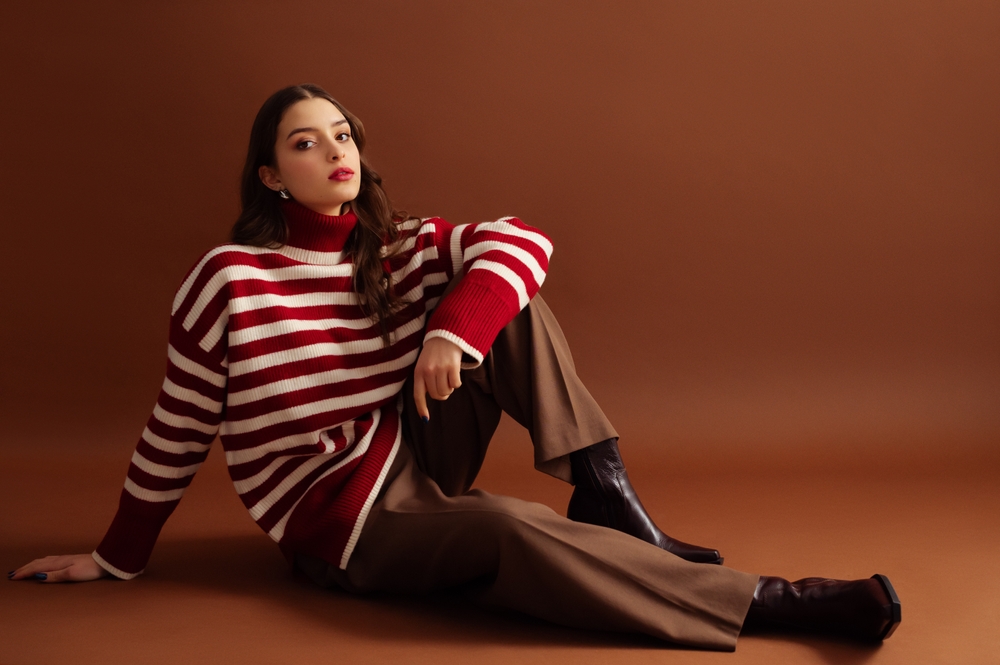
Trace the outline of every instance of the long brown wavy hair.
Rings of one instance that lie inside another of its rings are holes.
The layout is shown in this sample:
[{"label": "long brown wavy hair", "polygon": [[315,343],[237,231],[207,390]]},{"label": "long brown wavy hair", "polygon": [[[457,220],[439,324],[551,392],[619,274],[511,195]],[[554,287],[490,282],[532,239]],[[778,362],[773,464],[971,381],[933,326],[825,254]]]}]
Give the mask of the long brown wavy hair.
[{"label": "long brown wavy hair", "polygon": [[345,248],[353,260],[353,285],[364,313],[380,326],[382,339],[386,346],[390,344],[389,328],[397,312],[405,305],[394,292],[391,272],[385,269],[394,255],[392,248],[386,257],[381,256],[382,247],[397,248],[399,238],[399,222],[410,218],[407,214],[394,208],[381,185],[382,179],[364,157],[366,141],[363,124],[319,85],[306,83],[281,89],[269,97],[259,110],[252,126],[247,154],[242,174],[240,191],[241,211],[231,231],[231,242],[238,244],[274,248],[284,245],[288,236],[288,227],[282,211],[278,193],[265,186],[258,175],[261,166],[275,167],[275,150],[278,127],[287,109],[299,101],[312,98],[326,99],[344,114],[360,154],[361,180],[359,194],[349,204],[359,220],[347,241]]}]

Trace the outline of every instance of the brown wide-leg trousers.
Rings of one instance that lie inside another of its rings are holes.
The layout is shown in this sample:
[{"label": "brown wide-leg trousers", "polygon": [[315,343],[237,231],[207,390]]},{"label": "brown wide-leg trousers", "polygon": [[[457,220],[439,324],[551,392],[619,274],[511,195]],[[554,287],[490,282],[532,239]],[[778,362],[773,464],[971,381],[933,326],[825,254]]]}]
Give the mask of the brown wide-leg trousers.
[{"label": "brown wide-leg trousers", "polygon": [[295,564],[320,586],[337,586],[350,591],[423,592],[462,585],[481,603],[513,609],[559,624],[583,628],[646,633],[678,644],[733,651],[759,576],[712,565],[690,563],[645,542],[615,530],[571,521],[543,505],[469,489],[477,474],[503,410],[528,430],[534,443],[535,468],[572,483],[567,453],[617,435],[576,374],[569,349],[555,318],[538,295],[499,335],[481,366],[461,372],[463,385],[445,401],[430,400],[430,423],[422,423],[413,405],[411,380],[404,388],[404,440],[381,492],[371,510],[346,570],[312,557],[297,555]]}]

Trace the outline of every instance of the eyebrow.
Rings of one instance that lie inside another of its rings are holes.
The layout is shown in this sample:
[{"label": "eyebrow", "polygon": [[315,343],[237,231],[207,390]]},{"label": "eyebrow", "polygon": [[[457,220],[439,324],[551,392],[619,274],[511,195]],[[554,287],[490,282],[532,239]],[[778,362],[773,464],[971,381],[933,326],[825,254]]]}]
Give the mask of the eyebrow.
[{"label": "eyebrow", "polygon": [[[304,132],[317,131],[315,128],[309,127],[304,127],[300,128],[297,128],[291,131],[286,138],[286,140],[295,134]],[[345,118],[331,124],[331,126],[335,126],[348,123],[349,122]]]}]

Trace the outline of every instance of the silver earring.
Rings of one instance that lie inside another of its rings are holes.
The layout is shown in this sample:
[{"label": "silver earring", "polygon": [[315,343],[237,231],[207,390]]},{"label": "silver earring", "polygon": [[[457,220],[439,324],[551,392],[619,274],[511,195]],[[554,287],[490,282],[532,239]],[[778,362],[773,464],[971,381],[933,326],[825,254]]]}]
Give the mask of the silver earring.
[{"label": "silver earring", "polygon": [[286,200],[290,198],[288,189],[280,189],[278,193],[281,198]]}]

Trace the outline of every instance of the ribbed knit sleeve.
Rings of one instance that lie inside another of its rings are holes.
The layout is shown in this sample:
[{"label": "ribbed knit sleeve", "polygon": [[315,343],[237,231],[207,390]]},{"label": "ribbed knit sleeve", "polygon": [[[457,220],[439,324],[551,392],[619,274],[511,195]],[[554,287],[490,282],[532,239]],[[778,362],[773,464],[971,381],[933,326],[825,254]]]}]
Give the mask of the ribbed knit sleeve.
[{"label": "ribbed knit sleeve", "polygon": [[225,279],[213,250],[205,255],[187,275],[175,297],[170,321],[166,374],[156,404],[132,456],[116,514],[109,529],[93,554],[94,560],[116,577],[129,580],[142,572],[161,529],[206,456],[218,431],[223,412],[227,380],[226,348],[227,294]]},{"label": "ribbed knit sleeve", "polygon": [[499,331],[523,309],[538,290],[544,280],[552,250],[552,243],[546,235],[515,218],[509,217],[495,221],[454,227],[441,234],[439,251],[451,259],[449,269],[450,276],[463,269],[464,274],[456,288],[440,300],[428,324],[425,340],[437,337],[445,338],[459,346],[474,362],[462,364],[464,368],[474,367],[481,363]]}]

